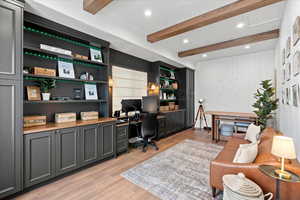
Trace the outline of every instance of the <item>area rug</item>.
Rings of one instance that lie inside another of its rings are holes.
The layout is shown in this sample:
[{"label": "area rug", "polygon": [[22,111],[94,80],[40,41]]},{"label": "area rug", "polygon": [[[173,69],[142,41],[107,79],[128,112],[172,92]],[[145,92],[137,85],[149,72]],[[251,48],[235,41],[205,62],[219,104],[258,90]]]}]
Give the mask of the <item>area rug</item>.
[{"label": "area rug", "polygon": [[121,174],[126,179],[148,191],[163,200],[208,200],[213,199],[211,193],[211,189],[209,185],[209,177],[210,161],[214,159],[223,147],[215,144],[211,144],[190,140],[186,140],[158,154],[153,157]]}]

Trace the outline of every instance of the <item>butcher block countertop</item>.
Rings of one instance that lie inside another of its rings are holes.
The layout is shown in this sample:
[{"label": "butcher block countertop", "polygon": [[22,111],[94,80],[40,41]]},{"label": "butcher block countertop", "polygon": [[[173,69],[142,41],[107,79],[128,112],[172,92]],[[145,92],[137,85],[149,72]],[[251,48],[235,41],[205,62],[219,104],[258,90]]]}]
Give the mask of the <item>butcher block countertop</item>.
[{"label": "butcher block countertop", "polygon": [[50,131],[60,129],[76,127],[81,126],[96,124],[116,121],[116,119],[114,118],[100,118],[96,120],[90,120],[86,121],[78,120],[76,122],[58,123],[47,123],[46,125],[31,127],[23,128],[23,134],[28,134],[40,132],[46,131]]}]

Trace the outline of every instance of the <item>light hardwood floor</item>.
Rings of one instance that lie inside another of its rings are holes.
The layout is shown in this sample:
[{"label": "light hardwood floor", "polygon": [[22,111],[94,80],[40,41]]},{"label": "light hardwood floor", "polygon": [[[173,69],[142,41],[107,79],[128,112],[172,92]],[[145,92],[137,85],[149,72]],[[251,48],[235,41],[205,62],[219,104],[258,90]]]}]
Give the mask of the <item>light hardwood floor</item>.
[{"label": "light hardwood floor", "polygon": [[[120,176],[121,173],[148,159],[158,153],[163,151],[180,142],[186,139],[190,139],[204,142],[211,143],[210,136],[207,131],[202,131],[190,129],[176,134],[170,137],[161,140],[157,143],[160,149],[157,152],[150,147],[146,153],[141,152],[141,150],[135,149],[116,158],[83,170],[63,178],[44,186],[38,188],[16,197],[17,200],[80,200],[142,200],[157,200],[158,198]],[[222,145],[225,143],[221,142],[218,144]]]}]

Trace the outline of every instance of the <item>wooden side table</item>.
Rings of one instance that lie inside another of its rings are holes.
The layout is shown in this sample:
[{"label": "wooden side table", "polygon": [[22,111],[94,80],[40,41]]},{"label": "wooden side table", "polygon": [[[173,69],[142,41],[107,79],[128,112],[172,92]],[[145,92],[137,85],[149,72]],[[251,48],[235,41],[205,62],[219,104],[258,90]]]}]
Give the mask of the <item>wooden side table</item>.
[{"label": "wooden side table", "polygon": [[260,165],[259,168],[260,171],[266,175],[270,177],[275,179],[276,181],[276,200],[280,200],[280,182],[289,182],[293,183],[300,182],[300,177],[296,174],[292,172],[289,171],[289,174],[290,172],[292,176],[291,179],[285,179],[278,176],[275,172],[276,168],[277,169],[279,168],[271,165]]}]

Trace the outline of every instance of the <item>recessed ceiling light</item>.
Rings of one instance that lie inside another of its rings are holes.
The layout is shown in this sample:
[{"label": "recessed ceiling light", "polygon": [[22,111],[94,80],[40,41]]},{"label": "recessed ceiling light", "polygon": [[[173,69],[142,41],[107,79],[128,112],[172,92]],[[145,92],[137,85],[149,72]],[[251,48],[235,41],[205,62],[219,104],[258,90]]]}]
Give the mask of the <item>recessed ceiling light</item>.
[{"label": "recessed ceiling light", "polygon": [[237,24],[236,27],[236,28],[240,28],[240,29],[244,27],[245,25],[245,23],[243,22],[241,22]]},{"label": "recessed ceiling light", "polygon": [[207,57],[207,54],[203,54],[202,57],[205,58]]},{"label": "recessed ceiling light", "polygon": [[249,45],[245,45],[245,49],[250,49],[252,47]]},{"label": "recessed ceiling light", "polygon": [[149,9],[148,9],[144,11],[144,15],[147,17],[150,17],[152,15],[152,11]]},{"label": "recessed ceiling light", "polygon": [[189,43],[189,40],[188,39],[184,39],[183,42],[185,44]]}]

